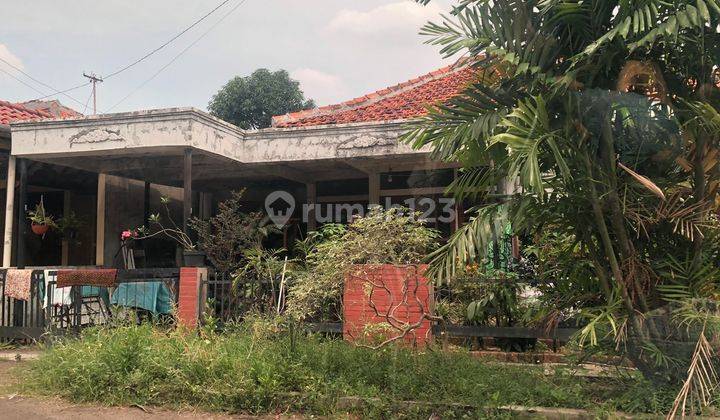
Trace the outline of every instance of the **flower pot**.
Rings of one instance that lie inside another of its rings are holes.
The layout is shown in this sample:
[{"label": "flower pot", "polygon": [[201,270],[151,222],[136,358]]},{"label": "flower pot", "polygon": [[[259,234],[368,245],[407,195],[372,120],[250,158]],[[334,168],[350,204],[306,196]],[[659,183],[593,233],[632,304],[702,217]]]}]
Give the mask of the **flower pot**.
[{"label": "flower pot", "polygon": [[31,229],[34,234],[41,236],[45,235],[48,231],[50,227],[49,225],[45,224],[40,224],[32,223],[31,225]]},{"label": "flower pot", "polygon": [[206,266],[205,261],[206,256],[204,252],[191,250],[185,250],[183,254],[184,264],[185,267],[202,267]]}]

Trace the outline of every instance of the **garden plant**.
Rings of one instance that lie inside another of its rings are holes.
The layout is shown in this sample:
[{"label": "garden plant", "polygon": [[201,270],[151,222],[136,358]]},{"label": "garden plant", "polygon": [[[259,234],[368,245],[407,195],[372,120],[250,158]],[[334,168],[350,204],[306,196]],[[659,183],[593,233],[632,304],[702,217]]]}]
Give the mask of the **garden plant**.
[{"label": "garden plant", "polygon": [[499,220],[511,220],[514,233],[534,238],[554,231],[557,242],[552,286],[570,291],[566,299],[556,300],[555,312],[579,311],[584,321],[579,343],[589,347],[609,343],[655,384],[671,383],[681,389],[671,415],[710,404],[717,390],[718,290],[718,204],[720,135],[719,42],[720,4],[716,0],[664,1],[564,1],[556,0],[510,1],[461,0],[451,15],[421,30],[446,56],[463,55],[460,64],[476,67],[477,77],[460,96],[431,110],[427,117],[410,126],[406,139],[417,147],[432,146],[436,158],[463,163],[463,170],[451,189],[459,200],[470,196],[486,203],[471,210],[471,221],[432,257],[432,272],[439,281],[451,281],[458,269],[484,255]]}]

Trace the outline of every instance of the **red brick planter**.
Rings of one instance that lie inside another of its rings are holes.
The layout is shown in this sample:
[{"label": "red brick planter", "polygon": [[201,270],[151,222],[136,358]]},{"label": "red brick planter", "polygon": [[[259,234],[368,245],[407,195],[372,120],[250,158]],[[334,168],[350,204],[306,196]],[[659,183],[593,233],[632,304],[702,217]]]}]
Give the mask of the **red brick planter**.
[{"label": "red brick planter", "polygon": [[[426,345],[432,338],[431,320],[422,318],[424,314],[434,314],[434,298],[433,287],[423,274],[427,266],[359,265],[346,276],[343,299],[343,337],[349,341],[367,341],[374,344],[385,339],[399,336],[403,333],[399,328],[403,329],[407,326],[418,324],[401,339],[405,342],[417,346]],[[390,328],[389,325],[393,325],[398,328]],[[385,325],[384,329],[379,327]]]}]

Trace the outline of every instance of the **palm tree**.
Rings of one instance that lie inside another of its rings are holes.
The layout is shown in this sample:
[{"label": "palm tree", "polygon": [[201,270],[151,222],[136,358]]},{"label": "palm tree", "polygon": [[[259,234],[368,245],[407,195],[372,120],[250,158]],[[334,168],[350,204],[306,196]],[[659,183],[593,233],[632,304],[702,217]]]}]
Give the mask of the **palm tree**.
[{"label": "palm tree", "polygon": [[[716,270],[720,173],[720,72],[720,0],[529,0],[461,0],[441,23],[428,23],[421,32],[447,56],[462,54],[461,65],[475,66],[478,76],[459,97],[431,109],[426,117],[410,126],[405,139],[417,147],[431,146],[436,158],[463,163],[463,170],[451,188],[457,198],[475,197],[486,204],[473,208],[471,218],[442,249],[431,255],[431,272],[439,281],[451,280],[456,269],[484,255],[498,216],[509,219],[516,233],[537,235],[551,228],[570,238],[580,256],[592,266],[591,280],[603,305],[586,311],[593,316],[580,337],[595,342],[599,325],[604,325],[643,373],[656,379],[661,373],[657,366],[670,363],[672,347],[667,345],[669,334],[664,318],[693,323],[695,334],[709,334],[709,320],[717,321],[717,310],[694,311],[702,300],[719,295],[720,271]],[[672,317],[662,312],[675,307]],[[571,283],[589,279],[571,278]]]}]

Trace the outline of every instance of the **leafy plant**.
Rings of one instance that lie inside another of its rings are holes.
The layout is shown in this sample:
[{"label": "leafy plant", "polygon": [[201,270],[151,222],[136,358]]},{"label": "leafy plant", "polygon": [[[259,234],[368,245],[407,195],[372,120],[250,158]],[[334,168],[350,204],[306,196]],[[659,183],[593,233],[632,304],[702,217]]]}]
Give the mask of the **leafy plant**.
[{"label": "leafy plant", "polygon": [[123,239],[129,233],[128,239],[140,240],[153,238],[159,236],[165,236],[175,242],[186,251],[191,251],[196,249],[196,244],[191,238],[173,219],[169,207],[170,198],[163,196],[160,200],[167,218],[167,222],[165,222],[159,213],[151,214],[148,221],[150,226],[144,225],[134,229],[123,232]]},{"label": "leafy plant", "polygon": [[53,216],[47,213],[43,203],[42,201],[36,205],[35,210],[28,210],[28,218],[33,224],[40,225],[48,226],[51,228],[57,228],[57,224]]},{"label": "leafy plant", "polygon": [[82,220],[77,217],[75,213],[71,211],[69,214],[65,215],[58,219],[57,224],[57,228],[65,239],[74,239],[77,234],[78,230],[82,229],[85,224]]},{"label": "leafy plant", "polygon": [[268,225],[263,214],[259,212],[247,213],[242,212],[242,206],[241,202],[244,191],[233,191],[229,199],[219,203],[217,214],[206,220],[192,218],[189,223],[190,228],[198,234],[197,248],[203,251],[216,269],[225,273],[231,273],[240,268],[247,260],[245,253],[247,249],[259,249],[262,245],[262,241],[270,234],[276,230],[273,225]]},{"label": "leafy plant", "polygon": [[295,270],[294,260],[288,260],[287,256],[284,256],[285,250],[269,250],[259,247],[245,249],[243,253],[243,264],[233,274],[233,299],[242,303],[240,306],[245,313],[249,312],[274,316],[279,314],[284,307],[287,286],[292,280]]},{"label": "leafy plant", "polygon": [[[661,298],[663,287],[688,285],[689,276],[666,277],[667,261],[689,261],[689,269],[701,277],[706,256],[716,251],[717,225],[713,220],[720,206],[720,92],[718,88],[720,3],[716,0],[651,1],[573,1],[549,0],[522,2],[462,0],[442,22],[425,25],[423,32],[446,56],[464,53],[462,64],[477,69],[477,77],[460,95],[432,109],[425,118],[410,124],[405,139],[417,147],[432,147],[435,158],[461,162],[464,167],[451,189],[458,199],[473,197],[485,203],[472,211],[472,218],[431,259],[431,272],[440,280],[451,280],[458,269],[483,257],[497,221],[510,220],[515,234],[533,238],[557,229],[563,251],[555,255],[558,281],[545,282],[549,287],[579,287],[564,301],[554,292],[555,311],[583,310],[590,342],[611,342],[650,379],[680,384],[683,377],[668,378],[660,363],[671,357],[663,343],[667,330],[667,301]],[[692,287],[706,299],[709,287]],[[684,339],[696,343],[698,329]],[[647,349],[658,349],[669,357],[660,357]]]},{"label": "leafy plant", "polygon": [[342,288],[346,273],[356,264],[392,264],[399,265],[420,264],[436,244],[438,233],[424,226],[417,215],[410,213],[408,209],[394,208],[386,210],[374,206],[365,217],[359,218],[345,228],[338,225],[329,225],[298,246],[304,248],[306,271],[297,273],[288,295],[288,313],[300,320],[309,319],[319,319],[332,321],[341,320],[341,304]]},{"label": "leafy plant", "polygon": [[243,77],[235,77],[229,81],[213,96],[208,106],[211,114],[245,129],[256,129],[270,127],[272,116],[281,115],[301,110],[314,108],[314,101],[305,98],[298,81],[291,79],[288,72],[284,70],[272,72],[266,69],[258,69],[249,76]]}]

